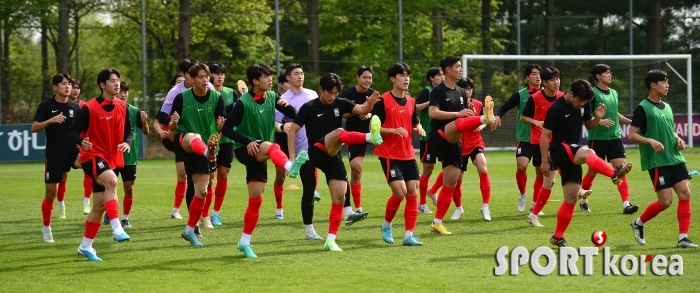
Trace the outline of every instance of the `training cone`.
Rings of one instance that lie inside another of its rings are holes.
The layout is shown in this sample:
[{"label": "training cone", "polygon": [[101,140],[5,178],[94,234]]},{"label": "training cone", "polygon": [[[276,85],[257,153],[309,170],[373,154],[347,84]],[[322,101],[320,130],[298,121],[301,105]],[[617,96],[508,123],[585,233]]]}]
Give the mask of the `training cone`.
[{"label": "training cone", "polygon": [[297,190],[301,189],[297,186],[293,184],[290,184],[290,185],[286,187],[286,189],[293,190]]}]

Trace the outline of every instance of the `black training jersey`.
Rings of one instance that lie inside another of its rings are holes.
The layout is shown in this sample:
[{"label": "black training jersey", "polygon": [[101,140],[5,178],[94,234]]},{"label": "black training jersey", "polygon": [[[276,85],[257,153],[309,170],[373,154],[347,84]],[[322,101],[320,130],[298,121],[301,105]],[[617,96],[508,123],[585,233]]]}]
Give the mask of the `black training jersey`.
[{"label": "black training jersey", "polygon": [[76,145],[72,144],[69,138],[74,122],[78,115],[80,110],[79,104],[69,99],[67,103],[59,103],[54,96],[40,103],[36,111],[33,121],[43,122],[62,113],[66,120],[62,123],[55,123],[51,124],[45,128],[46,144],[45,155],[48,156],[59,154],[65,151],[69,147]]},{"label": "black training jersey", "polygon": [[302,106],[293,122],[301,127],[306,126],[306,135],[310,145],[319,141],[324,136],[334,130],[342,126],[343,115],[347,113],[351,113],[356,104],[349,100],[342,98],[336,98],[330,105],[326,105],[321,102],[320,97],[306,103]]},{"label": "black training jersey", "polygon": [[543,127],[552,131],[552,144],[564,142],[568,144],[578,144],[580,140],[583,122],[593,119],[590,102],[585,103],[583,107],[579,109],[575,109],[571,104],[567,103],[566,98],[560,98],[555,101],[548,110]]},{"label": "black training jersey", "polygon": [[[355,86],[353,86],[343,90],[340,96],[345,99],[349,100],[356,104],[362,104],[366,102],[366,98],[374,93],[374,90],[370,87],[366,92],[362,93],[358,92]],[[370,119],[362,120],[358,115],[354,115],[354,116],[347,118],[346,122],[345,127],[348,131],[369,132],[369,127]]]},{"label": "black training jersey", "polygon": [[[429,106],[438,106],[440,111],[449,112],[458,112],[466,108],[465,102],[466,98],[466,93],[462,88],[455,86],[454,90],[449,88],[443,83],[439,83],[430,93],[430,99]],[[456,120],[456,118],[452,118],[447,120],[441,120],[431,119],[431,132],[436,132],[452,121]]]}]

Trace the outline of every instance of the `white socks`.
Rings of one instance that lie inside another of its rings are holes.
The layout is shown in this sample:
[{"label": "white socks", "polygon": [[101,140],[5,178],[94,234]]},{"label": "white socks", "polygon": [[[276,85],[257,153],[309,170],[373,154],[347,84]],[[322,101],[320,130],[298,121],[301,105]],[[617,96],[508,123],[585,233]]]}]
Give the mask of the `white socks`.
[{"label": "white socks", "polygon": [[65,202],[63,201],[58,201],[58,208],[62,210],[65,210]]},{"label": "white socks", "polygon": [[390,227],[391,227],[392,223],[385,220],[383,224],[382,225],[383,228]]},{"label": "white socks", "polygon": [[125,214],[122,215],[122,220],[128,220],[129,215]]},{"label": "white socks", "polygon": [[241,239],[240,240],[240,244],[243,245],[250,245],[251,236],[253,236],[250,234],[242,233]]},{"label": "white socks", "polygon": [[336,237],[336,235],[335,234],[331,234],[329,233],[327,237],[327,241],[334,241]]},{"label": "white socks", "polygon": [[188,225],[185,228],[185,233],[188,234],[193,234],[194,232],[194,227],[192,227]]},{"label": "white socks", "polygon": [[409,237],[413,237],[413,231],[405,231],[405,235],[404,239],[411,238]]},{"label": "white socks", "polygon": [[433,223],[437,225],[437,224],[441,224],[442,222],[442,220],[435,218],[434,217]]},{"label": "white socks", "polygon": [[687,234],[679,234],[679,241],[685,238],[687,238]]},{"label": "white socks", "polygon": [[346,221],[348,217],[354,213],[351,206],[346,206],[348,207],[344,207],[344,218]]},{"label": "white socks", "polygon": [[582,203],[587,203],[587,199],[585,198],[584,198],[579,201]]},{"label": "white socks", "polygon": [[482,204],[482,209],[487,208],[489,208],[489,204]]},{"label": "white socks", "polygon": [[480,121],[482,124],[486,123],[486,119],[485,115],[481,115],[480,117]]},{"label": "white socks", "polygon": [[371,137],[370,133],[367,133],[366,136],[366,140],[367,142],[371,142]]},{"label": "white socks", "polygon": [[79,248],[85,250],[89,250],[92,248],[92,244],[94,239],[90,239],[85,237],[83,237],[83,239],[81,243]]},{"label": "white socks", "polygon": [[120,222],[119,218],[115,218],[115,219],[110,220],[110,224],[112,228],[113,234],[114,235],[119,235],[125,232],[122,227]]},{"label": "white socks", "polygon": [[629,201],[623,201],[623,208],[625,208],[629,206],[630,206],[630,205]]},{"label": "white socks", "polygon": [[293,162],[287,161],[284,166],[284,169],[287,171],[291,171],[292,163]]},{"label": "white socks", "polygon": [[644,222],[641,221],[641,218],[637,218],[635,222],[638,226],[644,226]]},{"label": "white socks", "polygon": [[219,211],[214,210],[212,213],[212,217],[214,215],[218,215],[219,213]]},{"label": "white socks", "polygon": [[308,224],[310,225],[305,225],[306,229],[306,235],[309,236],[314,236],[316,233],[315,228],[314,230],[313,224]]},{"label": "white socks", "polygon": [[90,203],[90,198],[84,198],[83,204],[85,205],[89,205]]}]

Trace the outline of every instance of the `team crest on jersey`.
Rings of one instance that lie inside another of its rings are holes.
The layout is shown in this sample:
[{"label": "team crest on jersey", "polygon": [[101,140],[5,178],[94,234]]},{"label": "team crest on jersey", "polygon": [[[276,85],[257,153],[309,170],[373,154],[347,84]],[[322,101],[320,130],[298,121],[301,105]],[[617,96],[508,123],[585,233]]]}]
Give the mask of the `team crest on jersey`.
[{"label": "team crest on jersey", "polygon": [[74,117],[74,110],[73,109],[69,109],[69,117]]},{"label": "team crest on jersey", "polygon": [[338,107],[337,109],[336,107],[334,110],[335,117],[339,117],[340,116],[339,111]]},{"label": "team crest on jersey", "polygon": [[460,96],[460,104],[464,105],[464,101],[463,97]]},{"label": "team crest on jersey", "polygon": [[582,118],[584,114],[584,109],[583,107],[580,109],[581,113]]}]

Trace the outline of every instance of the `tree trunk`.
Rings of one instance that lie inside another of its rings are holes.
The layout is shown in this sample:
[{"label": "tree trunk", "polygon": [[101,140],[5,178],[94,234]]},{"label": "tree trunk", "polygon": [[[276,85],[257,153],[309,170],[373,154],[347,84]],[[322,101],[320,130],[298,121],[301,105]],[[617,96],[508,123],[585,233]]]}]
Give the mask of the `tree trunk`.
[{"label": "tree trunk", "polygon": [[307,5],[307,11],[309,30],[309,54],[311,58],[310,66],[310,70],[313,74],[318,75],[319,73],[319,61],[320,57],[319,46],[319,21],[318,17],[319,13],[319,0],[308,0]]},{"label": "tree trunk", "polygon": [[2,53],[0,56],[0,70],[2,70],[0,73],[1,80],[0,81],[2,89],[2,107],[0,113],[0,122],[5,121],[3,113],[12,113],[7,111],[10,109],[11,93],[10,84],[8,81],[9,53],[9,49],[10,35],[11,31],[8,24],[8,20],[6,19],[0,22],[3,28],[2,39],[0,39],[1,45],[0,49]]},{"label": "tree trunk", "polygon": [[48,28],[46,24],[46,20],[42,16],[41,23],[41,36],[40,40],[41,52],[41,63],[42,85],[42,98],[47,98],[51,95],[52,89],[51,82],[50,80],[51,76],[49,72],[48,49],[48,39],[47,32]]},{"label": "tree trunk", "polygon": [[545,19],[545,55],[555,55],[555,31],[554,8],[554,0],[546,0],[546,4],[545,11],[546,14]]},{"label": "tree trunk", "polygon": [[[482,16],[481,27],[482,49],[484,55],[490,55],[492,52],[491,43],[490,20],[490,10],[491,0],[482,0]],[[481,92],[485,95],[491,93],[491,79],[493,72],[488,66],[481,74]]]},{"label": "tree trunk", "polygon": [[59,12],[58,43],[59,41],[58,60],[58,71],[64,73],[70,73],[69,33],[69,24],[68,17],[69,11],[68,4],[69,0],[59,0],[60,4]]},{"label": "tree trunk", "polygon": [[432,15],[433,19],[433,33],[435,37],[436,49],[435,56],[442,56],[443,41],[442,26],[442,18],[443,14],[441,8],[435,8]]},{"label": "tree trunk", "polygon": [[605,51],[605,39],[604,28],[603,17],[601,14],[598,19],[598,38],[597,53],[602,55]]},{"label": "tree trunk", "polygon": [[647,32],[647,42],[648,46],[649,54],[661,54],[662,30],[661,5],[663,3],[660,1],[656,1],[649,6],[647,13],[647,18],[648,20],[646,28]]},{"label": "tree trunk", "polygon": [[176,50],[176,54],[178,59],[188,58],[190,53],[189,47],[190,39],[191,21],[190,14],[191,4],[191,0],[179,0],[179,31],[178,42]]}]

